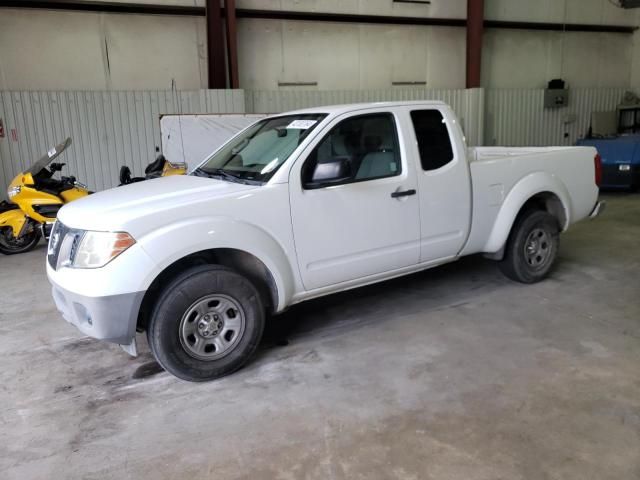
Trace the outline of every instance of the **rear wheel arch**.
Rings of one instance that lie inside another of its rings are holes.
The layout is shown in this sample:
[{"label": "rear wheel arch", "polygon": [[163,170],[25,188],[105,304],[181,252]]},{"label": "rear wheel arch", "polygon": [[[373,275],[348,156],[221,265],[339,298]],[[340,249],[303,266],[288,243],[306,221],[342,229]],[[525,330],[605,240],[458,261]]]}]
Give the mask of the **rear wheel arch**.
[{"label": "rear wheel arch", "polygon": [[[569,212],[568,207],[558,194],[549,190],[544,190],[531,195],[519,206],[510,223],[507,232],[503,234],[499,242],[499,246],[498,250],[492,252],[488,248],[485,256],[493,260],[503,260],[508,240],[512,236],[514,228],[522,217],[533,211],[540,211],[547,212],[555,218],[558,224],[558,228],[561,233],[569,227]],[[492,234],[492,240],[488,243],[495,243],[495,234]]]},{"label": "rear wheel arch", "polygon": [[512,227],[523,214],[531,210],[536,210],[545,211],[551,215],[557,220],[560,231],[565,230],[568,226],[568,214],[567,209],[558,195],[549,191],[543,191],[532,196],[523,204],[514,220]]},{"label": "rear wheel arch", "polygon": [[196,252],[183,257],[166,267],[153,281],[145,293],[140,308],[137,321],[137,330],[143,330],[147,328],[153,310],[164,290],[174,279],[193,267],[204,265],[222,265],[247,278],[255,287],[260,295],[263,304],[269,313],[274,313],[278,309],[280,294],[273,274],[265,264],[256,256],[243,250],[228,248],[214,248]]}]

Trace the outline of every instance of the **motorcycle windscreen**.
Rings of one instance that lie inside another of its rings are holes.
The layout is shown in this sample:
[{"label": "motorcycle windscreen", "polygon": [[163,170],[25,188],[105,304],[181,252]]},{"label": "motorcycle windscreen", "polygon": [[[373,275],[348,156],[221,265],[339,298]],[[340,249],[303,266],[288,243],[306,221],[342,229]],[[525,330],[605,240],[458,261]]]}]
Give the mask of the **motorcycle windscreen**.
[{"label": "motorcycle windscreen", "polygon": [[28,169],[24,173],[29,173],[33,175],[37,174],[43,169],[47,167],[50,163],[62,153],[70,146],[72,142],[71,138],[67,138],[65,141],[57,145],[51,149]]}]

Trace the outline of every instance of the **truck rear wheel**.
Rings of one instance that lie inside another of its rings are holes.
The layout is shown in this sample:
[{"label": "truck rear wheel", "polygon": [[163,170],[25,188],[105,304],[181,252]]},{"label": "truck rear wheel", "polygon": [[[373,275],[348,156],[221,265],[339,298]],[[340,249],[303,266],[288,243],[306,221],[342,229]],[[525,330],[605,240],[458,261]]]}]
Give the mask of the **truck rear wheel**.
[{"label": "truck rear wheel", "polygon": [[500,270],[510,279],[523,283],[533,283],[543,280],[548,274],[554,265],[559,246],[559,230],[558,223],[555,217],[545,211],[533,210],[520,216],[516,222],[510,234],[506,247],[504,259],[499,262]]},{"label": "truck rear wheel", "polygon": [[169,285],[159,299],[150,321],[147,336],[152,353],[163,368],[175,376],[184,380],[198,382],[211,380],[230,374],[243,366],[252,356],[259,344],[264,328],[265,310],[258,292],[248,279],[225,267],[216,265],[206,265],[192,268],[182,274]]}]

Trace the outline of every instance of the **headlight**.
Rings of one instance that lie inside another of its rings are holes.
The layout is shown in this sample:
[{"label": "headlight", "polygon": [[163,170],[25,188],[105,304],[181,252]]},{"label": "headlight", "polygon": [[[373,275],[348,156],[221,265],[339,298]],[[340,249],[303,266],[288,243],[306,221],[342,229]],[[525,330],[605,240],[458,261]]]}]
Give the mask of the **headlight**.
[{"label": "headlight", "polygon": [[135,241],[128,233],[122,232],[100,232],[86,231],[82,236],[78,245],[74,252],[70,254],[71,266],[75,268],[98,268],[102,267],[133,245]]},{"label": "headlight", "polygon": [[7,191],[8,197],[11,198],[17,195],[21,192],[21,186],[16,186],[9,188]]}]

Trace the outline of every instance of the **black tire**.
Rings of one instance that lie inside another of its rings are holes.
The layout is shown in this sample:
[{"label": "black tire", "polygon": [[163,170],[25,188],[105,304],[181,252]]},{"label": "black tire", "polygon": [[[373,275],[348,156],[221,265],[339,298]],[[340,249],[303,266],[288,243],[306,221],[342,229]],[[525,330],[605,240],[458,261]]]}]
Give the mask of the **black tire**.
[{"label": "black tire", "polygon": [[32,230],[26,233],[18,239],[14,238],[10,228],[5,228],[0,231],[0,253],[7,255],[11,255],[23,253],[33,250],[39,242],[41,236],[40,232],[36,226],[33,226]]},{"label": "black tire", "polygon": [[[150,320],[147,332],[148,343],[155,358],[164,369],[177,377],[187,381],[200,382],[212,380],[232,373],[240,368],[251,358],[258,346],[263,333],[265,320],[265,309],[257,290],[249,280],[228,268],[217,265],[207,265],[191,268],[179,276],[167,286],[156,305]],[[215,301],[210,298],[228,300],[231,308],[221,313],[215,309],[203,316],[194,309],[199,305],[203,308],[214,308]],[[225,320],[241,322],[243,327],[235,332],[236,337],[230,336],[230,342],[221,337],[225,332]],[[219,314],[223,325],[212,326],[214,321],[204,330],[200,330],[206,316],[213,316]],[[210,351],[203,350],[196,354],[196,345],[211,347]],[[188,335],[184,334],[187,327],[195,330]],[[216,341],[225,343],[220,349],[215,345]],[[213,334],[213,328],[220,331],[213,336],[204,336]],[[233,311],[235,315],[227,318]]]},{"label": "black tire", "polygon": [[541,281],[547,276],[553,267],[558,253],[559,245],[559,226],[555,217],[545,211],[531,210],[520,215],[513,227],[508,239],[503,260],[499,261],[499,267],[503,274],[514,281],[529,284]]}]

